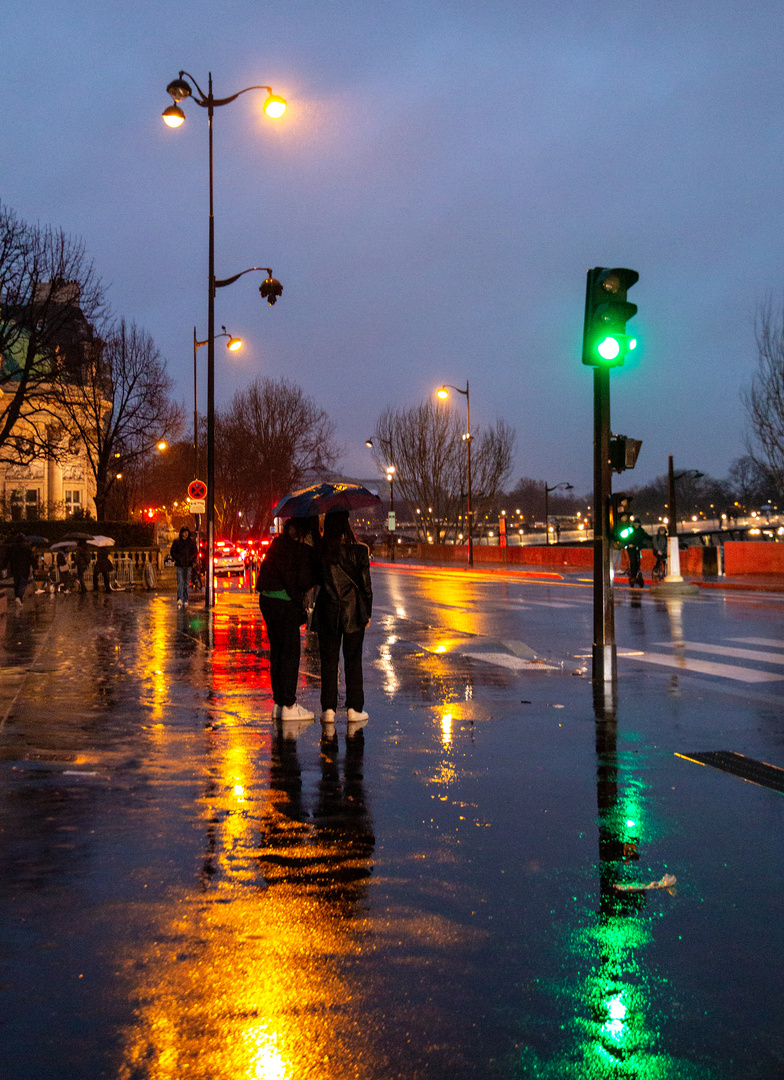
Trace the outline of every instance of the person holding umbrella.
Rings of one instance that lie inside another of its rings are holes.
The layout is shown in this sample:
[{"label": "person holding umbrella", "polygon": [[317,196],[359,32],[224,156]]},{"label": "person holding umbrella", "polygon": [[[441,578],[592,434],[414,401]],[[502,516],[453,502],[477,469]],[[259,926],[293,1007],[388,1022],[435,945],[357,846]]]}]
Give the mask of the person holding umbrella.
[{"label": "person holding umbrella", "polygon": [[334,725],[338,699],[338,669],[342,645],[346,691],[345,702],[348,713],[348,734],[354,733],[368,721],[368,714],[364,710],[362,655],[365,630],[370,621],[373,597],[369,566],[369,551],[366,545],[358,543],[350,526],[348,511],[326,513],[321,548],[321,587],[316,602],[316,617],[321,663],[321,721],[327,731]]},{"label": "person holding umbrella", "polygon": [[284,523],[283,531],[273,541],[259,570],[256,586],[261,613],[266,624],[270,647],[270,674],[273,697],[273,718],[281,720],[285,724],[292,721],[309,722],[314,719],[314,714],[296,702],[296,695],[301,647],[300,628],[306,621],[304,596],[316,583],[316,568],[313,548],[301,542],[300,529],[297,520],[290,519]]}]

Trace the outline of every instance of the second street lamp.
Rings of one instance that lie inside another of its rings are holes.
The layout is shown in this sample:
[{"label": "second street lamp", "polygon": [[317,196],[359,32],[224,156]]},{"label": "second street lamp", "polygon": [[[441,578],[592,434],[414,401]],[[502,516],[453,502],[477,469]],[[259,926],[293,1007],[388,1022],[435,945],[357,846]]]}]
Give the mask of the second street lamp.
[{"label": "second street lamp", "polygon": [[388,527],[390,542],[390,561],[395,561],[395,550],[394,546],[395,538],[394,489],[394,477],[397,470],[393,464],[386,467],[386,477],[390,486],[390,505],[388,517]]},{"label": "second street lamp", "polygon": [[549,493],[561,488],[569,491],[573,490],[573,486],[569,483],[565,482],[550,486],[545,481],[544,485],[545,503],[545,539],[546,545],[550,546],[549,525]]},{"label": "second street lamp", "polygon": [[[214,606],[214,557],[215,539],[214,516],[215,501],[214,480],[214,348],[215,338],[214,301],[216,288],[230,284],[248,270],[231,278],[220,281],[215,279],[214,252],[213,146],[212,122],[215,108],[235,101],[239,96],[252,90],[265,90],[268,95],[264,103],[264,112],[273,119],[282,116],[286,106],[285,100],[272,92],[269,86],[253,85],[225,98],[214,98],[211,71],[208,75],[208,93],[204,93],[192,75],[182,69],[177,78],[168,84],[167,91],[174,103],[163,112],[163,118],[168,127],[179,128],[185,120],[185,114],[179,103],[190,97],[198,105],[206,109],[208,118],[209,204],[208,286],[208,329],[207,336],[208,358],[207,387],[207,495],[206,506],[207,528],[207,571],[204,607],[208,610]],[[273,305],[283,289],[268,269],[267,278],[260,288],[261,296]],[[186,75],[199,95],[195,95]]]},{"label": "second street lamp", "polygon": [[[203,341],[197,340],[196,326],[194,327],[193,336],[194,386],[194,469],[193,478],[198,479],[199,468],[198,459],[198,409],[197,386],[197,349],[208,344],[207,338]],[[241,349],[243,344],[242,340],[228,333],[224,324],[221,328],[223,332],[215,337],[225,337],[229,339],[226,346],[229,351],[235,352]]]},{"label": "second street lamp", "polygon": [[466,432],[462,437],[467,447],[467,502],[466,513],[468,533],[468,565],[473,568],[473,529],[472,496],[471,446],[473,439],[470,428],[470,408],[469,383],[467,379],[465,390],[448,384],[443,385],[437,392],[437,397],[442,400],[447,400],[449,396],[449,388],[466,397],[467,421]]}]

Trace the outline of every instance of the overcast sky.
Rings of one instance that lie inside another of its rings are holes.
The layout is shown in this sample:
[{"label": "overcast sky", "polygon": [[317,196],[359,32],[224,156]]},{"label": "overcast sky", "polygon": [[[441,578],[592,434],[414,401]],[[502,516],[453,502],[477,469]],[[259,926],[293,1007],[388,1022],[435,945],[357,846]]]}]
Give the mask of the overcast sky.
[{"label": "overcast sky", "polygon": [[[739,395],[755,367],[754,314],[761,301],[784,290],[782,46],[784,7],[780,0],[590,3],[585,0],[453,0],[305,0],[119,4],[102,0],[5,0],[1,199],[26,219],[56,225],[83,238],[118,313],[148,329],[166,358],[184,404],[192,411],[192,335],[207,336],[207,111],[185,101],[186,123],[174,132],[161,121],[168,83],[184,68],[204,87],[212,70],[216,97],[264,82],[290,102],[284,119],[272,122],[261,111],[263,93],[246,94],[214,115],[216,272],[222,278],[254,265],[270,265],[285,289],[274,309],[258,298],[259,275],[250,274],[217,294],[215,320],[246,341],[244,352],[231,356],[217,343],[217,402],[221,406],[257,375],[294,380],[335,419],[347,474],[374,475],[365,442],[382,408],[418,403],[443,382],[470,386],[473,427],[502,418],[518,432],[512,483],[523,474],[588,492],[592,483],[592,375],[579,361],[586,271],[594,265],[631,267],[641,276],[629,297],[640,307],[632,327],[641,341],[634,360],[612,374],[612,428],[644,440],[633,483],[663,474],[671,452],[677,464],[722,477],[744,449],[744,417]],[[205,382],[206,349],[199,350],[201,387]]]}]

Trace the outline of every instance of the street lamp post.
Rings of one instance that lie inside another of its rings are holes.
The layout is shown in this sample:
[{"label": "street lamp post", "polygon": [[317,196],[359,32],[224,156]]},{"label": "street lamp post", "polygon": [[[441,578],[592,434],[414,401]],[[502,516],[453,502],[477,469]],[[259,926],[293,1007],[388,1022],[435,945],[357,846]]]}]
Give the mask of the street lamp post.
[{"label": "street lamp post", "polygon": [[473,527],[472,492],[471,445],[473,438],[470,427],[470,408],[469,381],[467,380],[465,390],[448,384],[443,385],[437,392],[437,396],[442,400],[448,399],[449,395],[448,390],[452,389],[464,396],[466,400],[467,416],[466,432],[462,437],[467,446],[467,510],[466,514],[468,530],[468,565],[473,568]]},{"label": "street lamp post", "polygon": [[680,571],[679,544],[677,529],[677,518],[676,481],[688,475],[695,479],[701,478],[704,474],[696,470],[688,470],[675,474],[673,460],[673,455],[668,455],[668,573],[664,580],[668,583],[681,584],[683,580]]},{"label": "street lamp post", "polygon": [[389,465],[386,470],[386,476],[390,486],[390,507],[388,521],[388,528],[390,540],[390,561],[395,561],[394,534],[395,519],[394,516],[394,477],[396,470],[395,465]]},{"label": "street lamp post", "polygon": [[565,482],[550,486],[544,481],[545,507],[545,537],[547,546],[550,546],[549,529],[549,493],[558,489],[563,488],[566,490],[572,490],[574,486],[569,483]]},{"label": "street lamp post", "polygon": [[[174,128],[181,126],[186,116],[178,103],[191,96],[198,105],[207,109],[208,123],[209,198],[208,259],[208,322],[207,345],[208,349],[207,394],[207,495],[206,506],[207,528],[207,574],[205,594],[205,606],[208,611],[214,604],[214,493],[214,426],[215,422],[214,409],[215,337],[214,302],[216,288],[230,284],[242,274],[220,281],[215,279],[214,254],[213,142],[212,122],[215,108],[228,104],[250,90],[263,89],[269,94],[264,104],[264,113],[274,118],[282,116],[286,106],[285,99],[273,94],[269,86],[250,86],[226,98],[214,98],[211,71],[208,75],[208,92],[206,96],[192,75],[181,70],[178,77],[167,86],[167,91],[174,103],[161,114],[167,125]],[[272,278],[272,272],[268,269],[268,279],[260,288],[261,296],[273,304],[282,291],[281,285]],[[191,80],[199,96],[195,97],[186,76]]]}]

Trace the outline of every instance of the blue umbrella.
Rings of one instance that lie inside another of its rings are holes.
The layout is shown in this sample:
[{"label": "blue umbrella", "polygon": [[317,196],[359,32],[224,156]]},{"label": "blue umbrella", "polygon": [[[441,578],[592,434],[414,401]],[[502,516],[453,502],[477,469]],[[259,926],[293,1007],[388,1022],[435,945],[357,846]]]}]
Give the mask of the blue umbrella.
[{"label": "blue umbrella", "polygon": [[339,510],[350,511],[382,503],[378,495],[359,484],[323,482],[285,496],[278,502],[273,510],[273,517],[292,518],[302,518],[325,514]]}]

